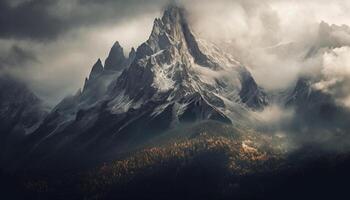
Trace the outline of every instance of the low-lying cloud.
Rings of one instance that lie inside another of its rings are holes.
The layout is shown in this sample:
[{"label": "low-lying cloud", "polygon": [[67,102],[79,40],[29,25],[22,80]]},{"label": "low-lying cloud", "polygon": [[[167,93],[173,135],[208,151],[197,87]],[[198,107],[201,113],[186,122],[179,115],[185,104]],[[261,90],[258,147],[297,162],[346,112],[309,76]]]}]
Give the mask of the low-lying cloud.
[{"label": "low-lying cloud", "polygon": [[340,47],[342,48],[337,48],[324,53],[323,58],[323,66],[321,72],[322,75],[321,80],[315,83],[314,86],[315,89],[320,90],[333,96],[339,104],[346,106],[350,108],[350,47]]},{"label": "low-lying cloud", "polygon": [[291,121],[295,114],[293,109],[288,109],[281,106],[272,104],[264,109],[262,112],[259,112],[255,113],[258,118],[262,121],[270,125],[275,126],[280,126],[282,123]]},{"label": "low-lying cloud", "polygon": [[[318,38],[320,21],[325,21],[329,23],[342,24],[346,22],[350,17],[345,8],[349,8],[350,3],[338,0],[328,1],[310,1],[306,2],[298,1],[282,1],[270,0],[266,1],[248,0],[244,1],[240,0],[231,1],[227,0],[212,1],[204,0],[195,0],[196,4],[192,2],[184,2],[185,5],[191,9],[191,14],[189,18],[192,20],[196,31],[200,36],[218,43],[232,53],[237,59],[250,68],[257,82],[267,90],[279,90],[288,88],[296,82],[300,76],[312,69],[305,69],[307,66],[316,64],[304,59],[311,47],[320,45]],[[332,37],[338,37],[339,43],[343,44],[346,42],[349,35],[341,31],[332,31]]]}]

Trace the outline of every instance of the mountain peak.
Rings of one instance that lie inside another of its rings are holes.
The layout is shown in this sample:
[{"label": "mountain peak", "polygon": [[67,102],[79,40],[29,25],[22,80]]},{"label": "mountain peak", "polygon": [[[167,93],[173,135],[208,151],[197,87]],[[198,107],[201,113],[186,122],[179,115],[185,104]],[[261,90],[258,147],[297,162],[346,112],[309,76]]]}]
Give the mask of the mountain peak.
[{"label": "mountain peak", "polygon": [[163,15],[161,18],[157,18],[155,19],[153,29],[150,38],[150,40],[155,39],[165,40],[166,35],[167,36],[171,36],[171,38],[167,38],[169,41],[172,37],[173,40],[181,40],[182,32],[182,24],[186,21],[183,14],[184,12],[182,8],[174,6],[170,6],[165,10]]},{"label": "mountain peak", "polygon": [[105,62],[105,68],[106,70],[115,71],[121,71],[124,69],[126,60],[124,53],[123,48],[117,40],[112,47],[108,56]]},{"label": "mountain peak", "polygon": [[123,49],[119,42],[120,41],[116,41],[113,45],[112,48],[119,49]]},{"label": "mountain peak", "polygon": [[169,5],[164,12],[164,14],[162,18],[163,23],[164,22],[166,21],[175,23],[178,22],[182,22],[180,21],[185,20],[184,16],[185,10],[184,8],[177,5]]},{"label": "mountain peak", "polygon": [[176,6],[172,5],[167,8],[164,12],[162,18],[155,18],[153,29],[148,41],[140,46],[137,51],[137,58],[144,58],[152,55],[163,50],[168,50],[174,47],[182,51],[187,51],[193,58],[196,63],[202,66],[214,68],[218,66],[210,60],[201,50],[197,41],[191,29],[187,20],[186,14],[186,10],[180,6]]},{"label": "mountain peak", "polygon": [[99,58],[96,63],[93,65],[89,78],[90,79],[94,78],[101,74],[103,71],[104,70],[102,62]]},{"label": "mountain peak", "polygon": [[134,47],[132,47],[130,53],[129,54],[129,58],[134,56],[136,53],[136,51]]}]

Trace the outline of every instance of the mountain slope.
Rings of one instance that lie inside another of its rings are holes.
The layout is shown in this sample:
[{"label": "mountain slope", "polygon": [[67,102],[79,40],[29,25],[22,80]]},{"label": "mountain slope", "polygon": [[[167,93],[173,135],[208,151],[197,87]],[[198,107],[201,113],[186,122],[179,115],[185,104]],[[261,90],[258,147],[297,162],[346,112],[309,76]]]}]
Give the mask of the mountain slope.
[{"label": "mountain slope", "polygon": [[37,128],[48,113],[48,109],[38,97],[34,93],[30,91],[25,84],[7,75],[0,75],[0,165],[4,164],[8,157],[11,157],[13,150],[17,147],[18,143],[33,132]]}]

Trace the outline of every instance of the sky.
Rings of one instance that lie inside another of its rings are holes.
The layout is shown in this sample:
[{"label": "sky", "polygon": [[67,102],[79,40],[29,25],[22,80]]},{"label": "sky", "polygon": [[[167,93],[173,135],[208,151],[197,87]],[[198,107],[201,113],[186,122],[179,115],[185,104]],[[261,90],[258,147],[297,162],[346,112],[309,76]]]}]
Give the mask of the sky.
[{"label": "sky", "polygon": [[[136,47],[148,38],[152,28],[154,18],[160,17],[164,7],[174,1],[160,0],[24,0],[1,0],[0,5],[0,73],[9,73],[27,83],[39,97],[54,105],[67,95],[75,93],[83,84],[85,78],[98,58],[105,59],[114,42],[119,41],[127,54],[131,47]],[[176,2],[183,5],[188,11],[188,18],[193,30],[197,36],[219,44],[250,69],[258,84],[268,90],[277,90],[286,88],[293,84],[302,74],[315,73],[314,69],[322,75],[322,80],[318,81],[315,87],[335,95],[341,103],[350,105],[350,96],[345,95],[347,88],[342,86],[340,90],[334,90],[335,86],[348,81],[349,75],[349,57],[350,51],[346,46],[335,50],[336,54],[330,53],[320,55],[316,59],[306,62],[302,59],[312,46],[319,45],[319,24],[323,21],[329,24],[350,24],[350,2],[342,0],[311,0],[307,1],[297,0],[219,0],[215,1],[205,0],[180,0]],[[346,31],[335,31],[333,36],[343,43],[350,41]]]}]

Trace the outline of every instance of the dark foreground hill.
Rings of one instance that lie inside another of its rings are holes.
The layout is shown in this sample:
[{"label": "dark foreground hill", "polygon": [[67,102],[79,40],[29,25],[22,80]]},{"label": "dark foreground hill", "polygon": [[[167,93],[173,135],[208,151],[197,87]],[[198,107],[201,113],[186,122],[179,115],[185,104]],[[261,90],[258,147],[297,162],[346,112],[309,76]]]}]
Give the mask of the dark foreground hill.
[{"label": "dark foreground hill", "polygon": [[346,184],[349,177],[350,158],[348,154],[332,153],[322,153],[317,146],[309,145],[296,151],[287,152],[279,145],[288,142],[283,139],[251,132],[244,132],[230,125],[213,122],[205,122],[187,129],[186,134],[182,133],[164,135],[141,149],[123,156],[122,158],[101,164],[97,167],[74,171],[57,171],[24,172],[6,176],[2,175],[1,184],[2,194],[12,199],[340,199],[346,195]]}]

